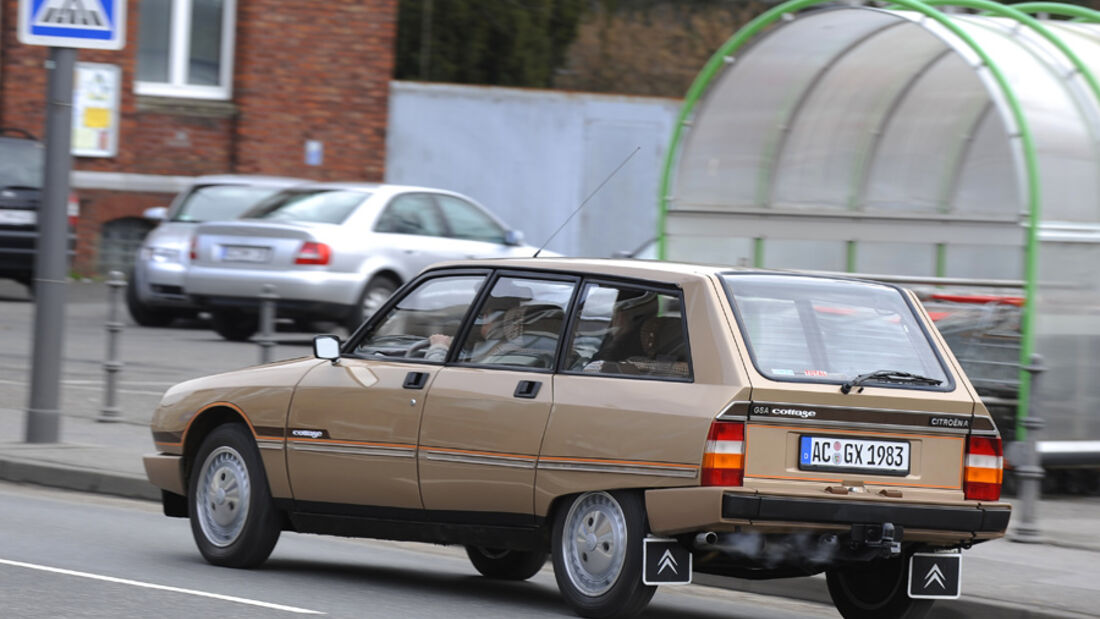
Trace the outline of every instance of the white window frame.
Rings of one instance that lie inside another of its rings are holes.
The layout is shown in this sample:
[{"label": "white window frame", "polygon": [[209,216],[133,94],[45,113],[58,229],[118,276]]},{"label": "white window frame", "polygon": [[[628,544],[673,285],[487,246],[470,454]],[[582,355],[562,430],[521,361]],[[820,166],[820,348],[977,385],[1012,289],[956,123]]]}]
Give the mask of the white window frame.
[{"label": "white window frame", "polygon": [[234,65],[236,0],[224,0],[221,48],[221,64],[219,76],[220,86],[209,86],[193,85],[186,82],[190,52],[191,18],[193,4],[192,0],[172,0],[169,55],[169,82],[157,82],[134,80],[134,90],[137,95],[145,95],[203,99],[230,99],[232,95],[232,82]]}]

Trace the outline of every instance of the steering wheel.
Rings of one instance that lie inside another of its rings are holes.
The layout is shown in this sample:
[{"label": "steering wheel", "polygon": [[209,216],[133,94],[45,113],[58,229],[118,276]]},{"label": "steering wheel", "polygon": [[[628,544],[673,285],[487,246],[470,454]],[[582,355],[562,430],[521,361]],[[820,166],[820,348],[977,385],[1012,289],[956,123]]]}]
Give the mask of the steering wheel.
[{"label": "steering wheel", "polygon": [[406,350],[404,357],[423,357],[426,350],[430,345],[430,338],[425,338],[413,344]]}]

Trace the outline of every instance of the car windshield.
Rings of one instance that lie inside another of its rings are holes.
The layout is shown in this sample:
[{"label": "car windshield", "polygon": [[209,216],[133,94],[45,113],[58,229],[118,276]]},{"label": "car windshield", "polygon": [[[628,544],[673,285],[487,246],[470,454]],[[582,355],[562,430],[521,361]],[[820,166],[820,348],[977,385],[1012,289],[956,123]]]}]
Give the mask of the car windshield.
[{"label": "car windshield", "polygon": [[280,188],[257,186],[228,184],[226,185],[203,185],[192,188],[178,205],[171,217],[171,221],[198,223],[214,220],[235,219],[253,205],[277,192]]},{"label": "car windshield", "polygon": [[242,215],[242,219],[262,219],[267,220],[340,224],[361,204],[367,200],[371,194],[364,191],[320,189],[294,189],[283,191],[260,203]]},{"label": "car windshield", "polygon": [[38,189],[42,187],[44,176],[44,147],[39,143],[31,140],[15,139],[0,139],[0,188],[9,188],[26,187]]},{"label": "car windshield", "polygon": [[[892,287],[874,283],[811,277],[737,273],[722,276],[731,298],[754,364],[759,372],[774,380],[843,383],[866,374],[883,371],[896,375],[906,373],[931,379],[922,383],[899,384],[886,378],[866,380],[866,384],[944,389],[949,388],[948,376],[927,335],[900,291]],[[939,380],[939,386],[927,384]]]}]

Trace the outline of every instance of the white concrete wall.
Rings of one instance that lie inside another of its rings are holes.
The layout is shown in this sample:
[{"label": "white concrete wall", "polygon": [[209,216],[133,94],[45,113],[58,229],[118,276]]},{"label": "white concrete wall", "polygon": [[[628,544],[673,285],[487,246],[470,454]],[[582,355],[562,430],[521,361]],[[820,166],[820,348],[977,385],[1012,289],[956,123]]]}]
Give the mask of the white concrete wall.
[{"label": "white concrete wall", "polygon": [[391,83],[386,182],[425,185],[452,189],[473,197],[525,234],[527,243],[540,246],[634,149],[639,148],[627,164],[608,182],[549,244],[548,249],[573,256],[608,256],[618,251],[632,250],[656,236],[659,179],[666,149],[681,102],[676,99],[618,96],[543,90],[405,82]]}]

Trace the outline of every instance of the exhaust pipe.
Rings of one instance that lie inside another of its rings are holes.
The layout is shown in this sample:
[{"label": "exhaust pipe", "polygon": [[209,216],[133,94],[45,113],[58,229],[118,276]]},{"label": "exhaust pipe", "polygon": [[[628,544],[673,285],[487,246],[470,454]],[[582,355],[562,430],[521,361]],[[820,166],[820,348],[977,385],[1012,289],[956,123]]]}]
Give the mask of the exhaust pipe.
[{"label": "exhaust pipe", "polygon": [[717,542],[718,538],[717,534],[711,530],[706,532],[699,533],[695,536],[694,543],[695,546],[709,546],[714,544]]}]

